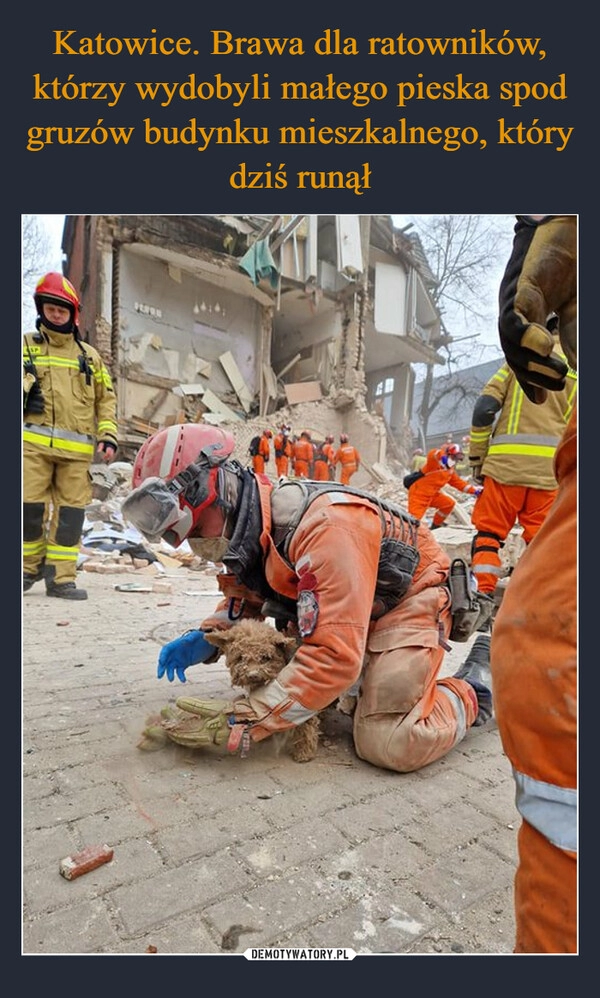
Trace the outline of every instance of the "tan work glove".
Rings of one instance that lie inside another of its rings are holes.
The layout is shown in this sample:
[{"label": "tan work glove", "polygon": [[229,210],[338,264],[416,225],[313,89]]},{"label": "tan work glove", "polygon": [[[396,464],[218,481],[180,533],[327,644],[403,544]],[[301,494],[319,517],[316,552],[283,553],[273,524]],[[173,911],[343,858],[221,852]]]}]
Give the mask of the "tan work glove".
[{"label": "tan work glove", "polygon": [[502,348],[508,363],[528,398],[535,403],[543,403],[549,391],[563,390],[568,366],[552,353],[555,343],[546,323],[553,312],[558,314],[561,344],[572,367],[576,370],[577,258],[577,216],[560,216],[548,216],[540,221],[533,221],[530,216],[518,216],[511,256],[507,264],[500,288],[499,334]]}]

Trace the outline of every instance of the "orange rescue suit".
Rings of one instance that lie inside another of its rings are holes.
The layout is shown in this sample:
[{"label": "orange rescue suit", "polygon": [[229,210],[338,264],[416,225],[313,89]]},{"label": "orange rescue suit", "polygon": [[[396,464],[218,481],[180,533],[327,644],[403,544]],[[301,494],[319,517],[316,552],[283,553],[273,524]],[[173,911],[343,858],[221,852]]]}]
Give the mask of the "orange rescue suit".
[{"label": "orange rescue suit", "polygon": [[[450,560],[426,526],[418,527],[417,543],[421,558],[410,586],[396,607],[374,621],[372,615],[381,541],[381,517],[374,500],[335,491],[319,496],[304,510],[290,540],[286,561],[276,548],[271,532],[281,525],[271,519],[278,489],[295,487],[289,484],[271,488],[264,479],[258,479],[263,525],[261,544],[265,577],[275,593],[297,602],[299,631],[303,642],[276,679],[255,691],[239,707],[241,716],[251,720],[250,736],[255,742],[301,723],[331,703],[361,677],[361,690],[354,718],[354,739],[357,755],[375,765],[400,772],[413,771],[443,756],[461,740],[479,713],[473,686],[454,677],[438,678],[451,623],[449,590],[446,585]],[[255,616],[260,597],[243,588],[233,574],[218,577],[222,592],[239,600],[246,593],[249,612]],[[226,625],[224,603],[201,627]]]},{"label": "orange rescue suit", "polygon": [[360,455],[357,449],[349,443],[344,443],[339,447],[334,456],[333,462],[336,467],[338,463],[341,465],[340,478],[341,484],[349,484],[351,478],[356,472],[360,466]]},{"label": "orange rescue suit", "polygon": [[435,508],[436,512],[433,519],[433,526],[440,526],[445,520],[456,504],[454,499],[441,491],[446,484],[458,490],[470,494],[475,494],[478,490],[476,486],[472,485],[457,475],[453,468],[446,468],[440,463],[445,454],[446,445],[428,452],[426,461],[422,468],[423,477],[418,479],[408,490],[408,511],[419,520],[423,517],[429,507]]}]

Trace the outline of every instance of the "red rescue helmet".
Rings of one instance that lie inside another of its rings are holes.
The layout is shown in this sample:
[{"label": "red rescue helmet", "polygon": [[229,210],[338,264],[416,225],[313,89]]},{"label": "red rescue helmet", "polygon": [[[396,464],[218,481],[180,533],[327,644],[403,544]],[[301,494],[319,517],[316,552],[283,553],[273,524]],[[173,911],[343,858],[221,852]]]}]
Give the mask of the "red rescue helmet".
[{"label": "red rescue helmet", "polygon": [[142,445],[135,459],[132,475],[132,485],[135,489],[147,478],[153,476],[169,480],[173,478],[198,459],[201,454],[211,454],[217,464],[229,458],[236,445],[232,434],[212,425],[191,423],[173,425],[157,432]]},{"label": "red rescue helmet", "polygon": [[348,435],[344,433],[343,433],[341,434],[340,435],[340,443],[343,444],[348,442]]},{"label": "red rescue helmet", "polygon": [[446,446],[445,451],[448,456],[453,458],[456,460],[461,458],[464,456],[462,451],[459,445],[453,443]]},{"label": "red rescue helmet", "polygon": [[147,539],[154,540],[163,538],[176,547],[194,531],[206,509],[215,503],[227,512],[232,508],[226,497],[224,482],[225,467],[235,445],[233,436],[217,427],[197,424],[176,424],[158,432],[148,439],[139,451],[135,461],[132,476],[133,491],[126,497],[121,508],[123,518],[133,524]]},{"label": "red rescue helmet", "polygon": [[[43,318],[42,304],[55,304],[69,309],[73,326],[77,326],[79,316],[80,300],[76,290],[69,280],[58,272],[49,272],[37,282],[33,297],[38,315]],[[48,321],[44,319],[45,324]]]},{"label": "red rescue helmet", "polygon": [[271,439],[273,435],[271,430],[270,429],[266,429],[264,432],[264,436],[269,439]]}]

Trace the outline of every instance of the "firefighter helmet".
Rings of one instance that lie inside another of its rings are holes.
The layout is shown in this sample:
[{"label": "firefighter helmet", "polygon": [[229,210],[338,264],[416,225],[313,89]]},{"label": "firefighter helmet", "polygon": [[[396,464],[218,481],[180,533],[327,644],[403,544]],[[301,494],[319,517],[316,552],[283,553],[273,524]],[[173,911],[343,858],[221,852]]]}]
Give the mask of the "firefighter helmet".
[{"label": "firefighter helmet", "polygon": [[266,429],[264,432],[264,436],[269,439],[271,439],[273,435],[271,430],[270,429]]},{"label": "firefighter helmet", "polygon": [[329,443],[333,443],[334,441],[334,436],[330,434],[326,436],[326,442]]},{"label": "firefighter helmet", "polygon": [[455,460],[461,459],[464,455],[459,445],[452,443],[446,446],[445,451],[447,455]]},{"label": "firefighter helmet", "polygon": [[221,463],[229,458],[236,444],[231,433],[210,425],[190,423],[173,425],[157,432],[142,445],[135,459],[132,476],[132,487],[136,487],[149,477],[154,476],[170,480],[199,458],[201,454],[206,456],[212,465]]},{"label": "firefighter helmet", "polygon": [[346,433],[342,433],[341,435],[340,433],[340,444],[344,444],[348,442],[348,436]]},{"label": "firefighter helmet", "polygon": [[42,318],[42,307],[44,303],[56,304],[69,309],[73,326],[77,326],[79,316],[80,300],[75,288],[68,279],[58,272],[49,272],[38,281],[33,296],[38,314]]}]

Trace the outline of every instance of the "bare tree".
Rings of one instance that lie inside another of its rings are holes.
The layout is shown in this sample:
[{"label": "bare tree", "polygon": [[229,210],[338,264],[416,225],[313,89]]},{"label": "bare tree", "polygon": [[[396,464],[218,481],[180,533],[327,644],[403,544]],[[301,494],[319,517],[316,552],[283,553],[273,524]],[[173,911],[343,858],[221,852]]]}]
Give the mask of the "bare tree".
[{"label": "bare tree", "polygon": [[36,281],[50,267],[50,240],[37,215],[22,215],[22,319],[24,328],[31,329],[34,325],[36,315],[32,297]]},{"label": "bare tree", "polygon": [[[488,325],[495,330],[497,319],[497,289],[494,285],[494,275],[500,280],[500,269],[508,259],[514,225],[514,216],[484,215],[422,215],[409,217],[417,232],[436,283],[431,292],[442,318],[442,331],[446,339],[442,346],[447,356],[448,374],[480,362],[489,345],[482,342],[478,333],[454,336],[451,328],[459,325],[465,330]],[[425,366],[423,393],[418,413],[421,444],[425,450],[429,419],[442,400],[455,394],[457,402],[476,396],[476,387],[458,384],[451,377],[434,378],[434,364]],[[469,340],[469,348],[459,345]]]}]

